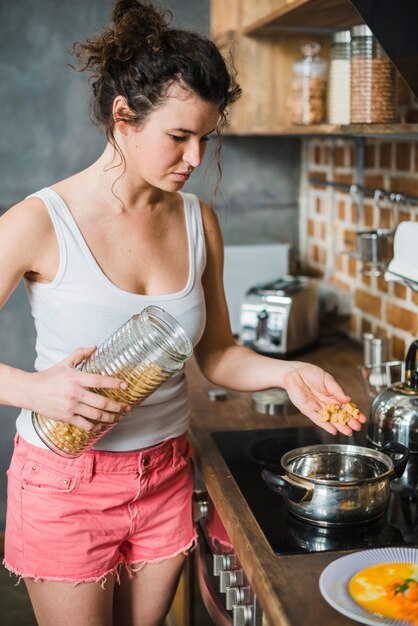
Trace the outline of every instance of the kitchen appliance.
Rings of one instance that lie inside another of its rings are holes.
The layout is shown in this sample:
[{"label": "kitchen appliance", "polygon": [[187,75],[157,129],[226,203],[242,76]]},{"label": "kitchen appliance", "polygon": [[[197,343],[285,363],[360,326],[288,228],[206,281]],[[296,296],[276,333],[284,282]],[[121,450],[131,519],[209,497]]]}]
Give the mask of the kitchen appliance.
[{"label": "kitchen appliance", "polygon": [[206,492],[202,493],[204,500],[199,500],[199,496],[195,493],[194,508],[199,540],[195,555],[196,571],[201,597],[211,619],[218,626],[261,626],[265,623],[263,619],[263,611],[248,581],[217,512],[210,506]]},{"label": "kitchen appliance", "polygon": [[418,467],[418,378],[417,361],[418,339],[410,345],[405,358],[405,378],[403,382],[396,383],[384,389],[375,398],[371,406],[369,423],[366,437],[373,446],[380,446],[386,442],[397,442],[406,446],[411,451],[411,460],[408,465],[405,474],[394,482],[396,487],[416,495],[418,494],[418,483],[417,479]]},{"label": "kitchen appliance", "polygon": [[318,313],[319,307],[318,284],[316,280],[302,276],[285,276],[272,282],[255,286],[248,290],[241,302],[240,327],[239,339],[241,343],[248,346],[261,353],[272,356],[283,356],[293,354],[309,347],[315,342],[318,336]]},{"label": "kitchen appliance", "polygon": [[224,287],[232,331],[234,335],[239,335],[240,313],[241,298],[252,285],[275,280],[277,276],[286,275],[289,271],[289,256],[290,244],[277,242],[273,243],[237,245],[225,245],[224,250],[224,268],[223,277]]},{"label": "kitchen appliance", "polygon": [[[274,552],[278,555],[371,548],[385,546],[414,544],[418,543],[418,511],[415,499],[395,491],[391,492],[388,506],[384,514],[377,519],[360,525],[346,525],[342,527],[321,527],[303,521],[294,516],[287,506],[285,499],[270,490],[261,476],[263,468],[280,475],[285,472],[279,461],[285,453],[300,447],[322,444],[347,444],[347,438],[339,434],[335,437],[318,428],[307,427],[214,432],[212,436],[220,452],[251,511]],[[367,446],[365,434],[361,431],[353,434],[350,440],[354,445]]]},{"label": "kitchen appliance", "polygon": [[[323,444],[298,448],[285,453],[281,459],[281,464],[286,473],[282,476],[271,472],[266,469],[262,470],[262,477],[271,489],[284,497],[291,512],[301,520],[321,526],[339,526],[356,525],[375,520],[384,513],[389,502],[390,492],[390,481],[401,476],[409,459],[409,452],[406,447],[394,442],[388,442],[379,451],[355,445]],[[389,456],[390,452],[401,455],[395,461]]]},{"label": "kitchen appliance", "polygon": [[416,245],[418,238],[418,222],[406,221],[400,223],[396,230],[394,237],[393,252],[393,258],[389,264],[384,276],[386,281],[393,281],[402,282],[415,291],[418,291],[418,249]]},{"label": "kitchen appliance", "polygon": [[[283,555],[334,551],[414,544],[418,543],[418,516],[416,502],[412,499],[402,497],[397,491],[390,494],[388,507],[380,517],[363,524],[347,524],[343,526],[317,526],[299,519],[289,509],[284,498],[270,490],[261,475],[265,469],[278,474],[285,472],[279,461],[283,455],[299,447],[347,443],[347,438],[339,434],[334,437],[321,429],[310,427],[213,432],[212,437],[241,493],[277,558]],[[264,622],[263,611],[258,599],[248,580],[217,512],[213,507],[195,467],[195,492],[194,510],[199,536],[199,544],[195,554],[196,571],[201,597],[212,621],[218,626],[261,626]],[[366,445],[364,433],[360,431],[349,439],[356,445]]]}]

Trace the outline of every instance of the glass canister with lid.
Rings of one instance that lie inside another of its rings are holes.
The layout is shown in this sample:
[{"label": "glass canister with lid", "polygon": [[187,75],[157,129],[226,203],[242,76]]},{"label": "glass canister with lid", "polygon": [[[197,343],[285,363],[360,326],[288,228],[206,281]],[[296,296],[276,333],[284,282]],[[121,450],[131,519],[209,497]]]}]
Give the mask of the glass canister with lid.
[{"label": "glass canister with lid", "polygon": [[[193,350],[192,343],[179,323],[167,312],[155,305],[144,308],[141,313],[134,315],[102,344],[97,349],[91,356],[83,361],[78,367],[82,371],[115,377],[125,381],[128,385],[126,389],[91,389],[95,392],[131,406],[137,406],[164,382],[181,370],[185,362],[191,357]],[[69,458],[77,457],[89,449],[107,432],[116,425],[97,422],[101,427],[99,432],[88,431],[70,423],[46,417],[34,412],[32,418],[35,430],[46,445],[52,450],[62,456]]]},{"label": "glass canister with lid", "polygon": [[303,57],[296,61],[293,66],[292,89],[292,122],[295,124],[317,124],[323,122],[326,116],[327,61],[319,56],[320,49],[321,47],[319,43],[314,42],[303,45],[301,49]]},{"label": "glass canister with lid", "polygon": [[331,57],[329,73],[328,102],[328,119],[331,124],[350,124],[350,101],[351,79],[351,34],[350,30],[345,30],[334,33],[331,44]]},{"label": "glass canister with lid", "polygon": [[360,25],[351,28],[351,123],[391,123],[396,121],[396,72],[393,65],[367,25]]}]

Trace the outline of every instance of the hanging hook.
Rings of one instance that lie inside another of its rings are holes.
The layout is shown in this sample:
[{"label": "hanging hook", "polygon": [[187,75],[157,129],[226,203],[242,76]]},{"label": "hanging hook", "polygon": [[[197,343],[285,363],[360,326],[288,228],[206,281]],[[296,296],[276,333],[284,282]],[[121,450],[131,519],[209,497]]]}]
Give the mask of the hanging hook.
[{"label": "hanging hook", "polygon": [[360,195],[361,191],[359,185],[355,184],[351,184],[349,190],[350,195],[353,201],[353,202],[357,203],[359,195]]},{"label": "hanging hook", "polygon": [[400,205],[406,206],[407,202],[406,201],[406,197],[404,194],[397,192],[392,192],[389,197],[390,201],[393,206],[393,220],[394,224],[393,225],[395,229],[399,223],[399,209]]},{"label": "hanging hook", "polygon": [[352,203],[357,206],[358,218],[358,222],[361,223],[363,222],[363,190],[360,185],[356,184],[350,184],[349,191]]},{"label": "hanging hook", "polygon": [[381,203],[381,202],[385,197],[385,192],[381,189],[376,189],[374,193],[373,199],[375,204],[376,208],[380,210],[382,208]]}]

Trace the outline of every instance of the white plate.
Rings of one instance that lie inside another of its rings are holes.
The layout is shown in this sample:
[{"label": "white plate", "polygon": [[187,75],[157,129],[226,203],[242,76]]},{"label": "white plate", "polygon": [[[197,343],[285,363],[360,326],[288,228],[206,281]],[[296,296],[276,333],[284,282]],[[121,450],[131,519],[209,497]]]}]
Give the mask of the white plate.
[{"label": "white plate", "polygon": [[361,623],[372,626],[410,626],[410,622],[383,617],[365,609],[355,602],[348,591],[348,584],[351,578],[362,569],[378,564],[391,563],[418,563],[418,548],[390,547],[357,552],[340,558],[327,565],[321,574],[319,581],[320,592],[326,601],[336,610],[346,616]]}]

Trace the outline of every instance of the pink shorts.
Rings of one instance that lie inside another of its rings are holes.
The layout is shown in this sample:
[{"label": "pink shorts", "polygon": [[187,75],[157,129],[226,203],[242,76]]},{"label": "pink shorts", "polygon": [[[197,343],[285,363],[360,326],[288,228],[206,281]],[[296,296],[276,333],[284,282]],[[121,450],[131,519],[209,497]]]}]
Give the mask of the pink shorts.
[{"label": "pink shorts", "polygon": [[196,534],[192,517],[192,500],[193,480],[190,459],[192,452],[186,433],[178,437],[137,452],[118,453],[101,451],[90,451],[75,459],[65,459],[53,452],[33,446],[17,435],[14,452],[8,472],[8,507],[7,511],[4,566],[22,577],[75,583],[80,582],[103,581],[105,576],[125,564],[130,574],[130,564],[157,562],[187,551],[196,544]]}]

